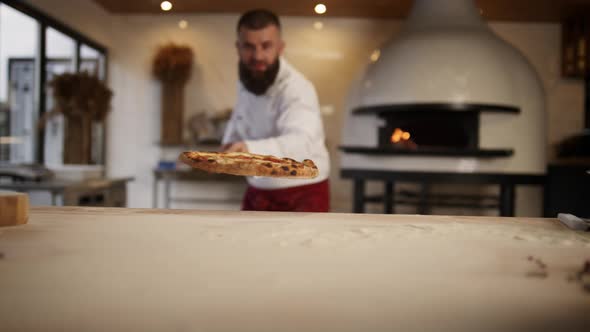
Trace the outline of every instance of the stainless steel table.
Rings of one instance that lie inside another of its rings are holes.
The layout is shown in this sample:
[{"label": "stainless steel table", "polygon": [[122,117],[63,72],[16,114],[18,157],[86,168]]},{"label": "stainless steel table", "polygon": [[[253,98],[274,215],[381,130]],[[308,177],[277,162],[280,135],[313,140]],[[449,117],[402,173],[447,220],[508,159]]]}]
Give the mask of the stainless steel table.
[{"label": "stainless steel table", "polygon": [[[63,205],[94,205],[124,207],[126,206],[126,188],[127,182],[135,180],[131,177],[126,177],[122,178],[106,178],[92,179],[80,181],[53,180],[37,181],[20,181],[0,182],[0,189],[22,192],[41,191],[46,191],[50,193],[52,205],[57,206],[60,197]],[[87,198],[84,197],[97,197],[102,196],[102,202],[90,199],[90,202],[79,201]]]},{"label": "stainless steel table", "polygon": [[[170,208],[170,203],[176,200],[181,200],[171,196],[171,185],[176,181],[210,182],[213,182],[246,183],[243,177],[224,174],[216,174],[188,169],[189,170],[169,169],[154,169],[153,173],[154,175],[152,206],[154,208],[159,208],[159,194],[160,183],[163,182],[163,189],[164,193],[163,204],[163,208]],[[197,202],[202,200],[196,199],[189,199],[185,198],[181,201],[186,201]]]}]

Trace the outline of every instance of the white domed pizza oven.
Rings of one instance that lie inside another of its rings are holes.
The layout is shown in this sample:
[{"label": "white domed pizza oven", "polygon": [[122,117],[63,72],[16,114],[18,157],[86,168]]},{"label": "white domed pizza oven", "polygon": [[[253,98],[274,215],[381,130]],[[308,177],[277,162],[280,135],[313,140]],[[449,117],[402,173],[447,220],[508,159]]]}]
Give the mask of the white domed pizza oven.
[{"label": "white domed pizza oven", "polygon": [[[546,163],[546,122],[543,87],[534,69],[519,51],[493,33],[480,16],[472,0],[417,0],[399,35],[382,48],[377,59],[367,67],[364,76],[353,89],[343,132],[341,163],[343,177],[355,179],[355,196],[361,195],[363,180],[378,179],[390,182],[408,180],[419,182],[456,182],[497,184],[501,186],[499,205],[501,215],[514,215],[514,186],[521,184],[542,184]],[[355,211],[360,212],[366,197],[355,197]],[[389,200],[387,193],[391,188],[387,186],[385,201]],[[391,203],[386,203],[386,210],[391,210]]]}]

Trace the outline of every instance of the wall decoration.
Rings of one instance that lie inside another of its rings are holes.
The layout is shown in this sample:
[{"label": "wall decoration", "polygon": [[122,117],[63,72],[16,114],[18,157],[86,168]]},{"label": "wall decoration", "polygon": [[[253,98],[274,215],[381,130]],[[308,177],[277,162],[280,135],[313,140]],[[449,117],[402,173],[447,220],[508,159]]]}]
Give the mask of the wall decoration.
[{"label": "wall decoration", "polygon": [[63,159],[64,164],[91,164],[91,156],[92,126],[93,122],[103,122],[110,111],[112,92],[100,79],[86,72],[80,73],[65,73],[55,76],[49,83],[53,94],[54,106],[51,112],[46,113],[40,121],[40,126],[44,125],[51,116],[61,113],[65,117],[64,153]]},{"label": "wall decoration", "polygon": [[184,90],[186,84],[190,78],[193,64],[193,52],[190,47],[171,44],[160,47],[155,57],[153,64],[153,74],[162,84],[161,119],[161,126],[160,143],[166,145],[183,144]]},{"label": "wall decoration", "polygon": [[590,14],[586,12],[569,18],[562,21],[561,25],[562,29],[562,73],[564,77],[571,78],[584,78],[589,72],[590,53],[587,51],[590,46]]}]

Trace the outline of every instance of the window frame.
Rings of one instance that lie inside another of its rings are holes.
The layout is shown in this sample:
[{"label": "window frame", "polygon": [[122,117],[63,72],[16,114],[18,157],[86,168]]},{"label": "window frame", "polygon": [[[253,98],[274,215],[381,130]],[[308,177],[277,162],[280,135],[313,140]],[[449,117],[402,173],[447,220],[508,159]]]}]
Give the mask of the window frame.
[{"label": "window frame", "polygon": [[[108,50],[106,47],[60,21],[25,3],[19,0],[0,0],[0,3],[9,6],[34,19],[38,22],[38,35],[39,37],[37,51],[35,59],[39,66],[38,75],[35,84],[37,94],[36,98],[38,102],[36,106],[37,118],[41,118],[46,111],[46,89],[42,88],[47,84],[46,72],[47,58],[47,29],[51,28],[60,32],[69,37],[75,41],[75,64],[76,72],[79,72],[81,61],[81,46],[85,45],[94,49],[104,57],[104,81],[108,81],[108,67],[109,61]],[[42,164],[45,162],[44,150],[45,144],[45,129],[40,129],[37,135],[35,145],[35,161]],[[102,151],[102,165],[106,164],[106,138],[103,134]]]}]

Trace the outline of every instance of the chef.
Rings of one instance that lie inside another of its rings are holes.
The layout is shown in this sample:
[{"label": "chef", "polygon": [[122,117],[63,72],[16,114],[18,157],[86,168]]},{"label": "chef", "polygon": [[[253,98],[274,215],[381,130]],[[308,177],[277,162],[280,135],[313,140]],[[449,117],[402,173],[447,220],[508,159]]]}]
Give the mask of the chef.
[{"label": "chef", "polygon": [[272,12],[265,10],[252,10],[242,15],[237,25],[237,39],[236,46],[239,57],[239,77],[237,102],[224,134],[222,152],[244,152],[290,158],[300,161],[307,159],[313,160],[319,169],[319,176],[313,179],[286,179],[266,177],[248,177],[248,187],[244,196],[242,206],[242,210],[327,212],[329,208],[329,157],[325,143],[325,138],[317,95],[313,84],[282,57],[285,44],[281,36],[281,26],[278,17]]}]

